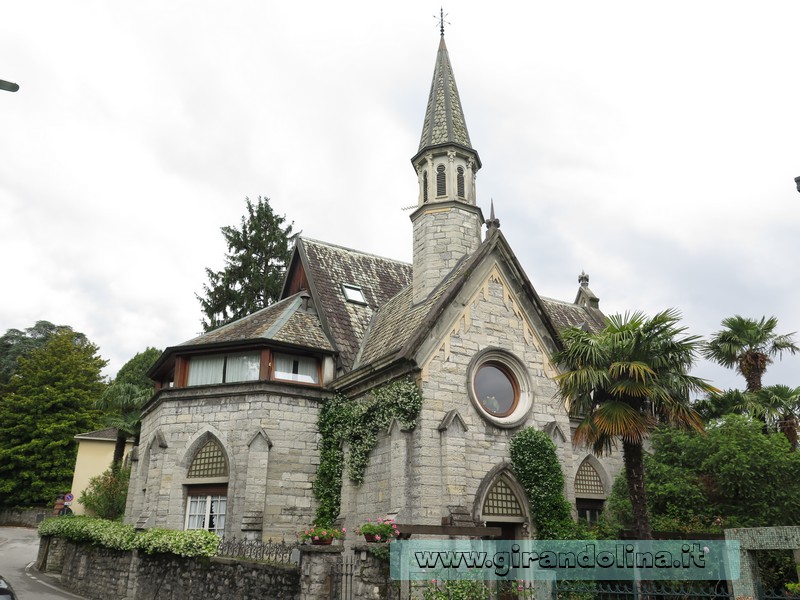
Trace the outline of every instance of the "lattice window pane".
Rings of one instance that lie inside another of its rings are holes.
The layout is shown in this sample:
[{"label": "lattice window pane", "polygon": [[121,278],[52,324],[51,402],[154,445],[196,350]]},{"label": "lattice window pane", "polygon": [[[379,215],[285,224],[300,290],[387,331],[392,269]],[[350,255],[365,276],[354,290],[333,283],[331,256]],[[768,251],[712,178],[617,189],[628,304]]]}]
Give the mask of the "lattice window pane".
[{"label": "lattice window pane", "polygon": [[579,468],[575,478],[575,490],[576,494],[582,493],[599,494],[601,495],[605,493],[601,478],[593,466],[588,462],[584,461]]},{"label": "lattice window pane", "polygon": [[206,443],[197,453],[189,469],[187,477],[191,478],[202,477],[222,477],[227,475],[227,464],[221,447],[213,440]]},{"label": "lattice window pane", "polygon": [[519,503],[514,493],[504,480],[500,479],[492,488],[489,492],[484,503],[483,512],[484,515],[504,516],[522,516],[522,511]]}]

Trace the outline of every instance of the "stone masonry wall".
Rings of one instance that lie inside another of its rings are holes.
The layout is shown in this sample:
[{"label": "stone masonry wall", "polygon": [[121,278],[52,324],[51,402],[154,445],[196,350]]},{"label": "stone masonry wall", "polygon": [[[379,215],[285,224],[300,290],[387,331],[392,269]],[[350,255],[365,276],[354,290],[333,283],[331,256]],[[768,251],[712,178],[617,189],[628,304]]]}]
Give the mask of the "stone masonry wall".
[{"label": "stone masonry wall", "polygon": [[40,520],[53,515],[53,511],[52,506],[48,507],[14,508],[6,508],[0,509],[0,526],[33,527],[37,527]]},{"label": "stone masonry wall", "polygon": [[[187,484],[211,484],[228,483],[225,536],[264,539],[293,539],[296,532],[312,521],[315,507],[311,486],[319,462],[317,420],[323,391],[304,387],[259,382],[235,385],[202,386],[165,390],[143,419],[141,440],[132,474],[126,521],[144,527],[157,526],[184,529]],[[227,481],[186,480],[186,475],[194,455],[208,439],[216,439],[225,451],[229,469]]]},{"label": "stone masonry wall", "polygon": [[[300,569],[292,565],[275,565],[218,558],[204,559],[183,558],[173,555],[148,555],[136,552],[124,552],[90,545],[59,541],[65,549],[63,564],[60,569],[62,583],[74,592],[87,598],[99,600],[132,600],[156,598],[160,600],[184,600],[188,598],[202,598],[208,600],[235,598],[239,600],[290,600],[300,597]],[[50,571],[58,571],[48,558],[42,567]]]},{"label": "stone masonry wall", "polygon": [[[424,402],[416,428],[410,432],[382,433],[371,457],[365,479],[369,484],[356,488],[345,481],[343,488],[343,515],[348,527],[353,528],[366,517],[396,515],[401,523],[439,525],[455,505],[476,517],[480,512],[475,496],[489,473],[510,462],[510,440],[521,428],[531,426],[551,433],[565,477],[565,494],[571,505],[575,503],[574,480],[578,468],[589,452],[572,447],[570,421],[563,403],[556,396],[555,367],[550,364],[540,336],[542,325],[507,282],[511,280],[500,267],[490,264],[482,272],[473,274],[474,284],[445,312],[417,358],[423,370],[420,377]],[[486,348],[498,348],[513,355],[521,362],[528,374],[532,405],[524,421],[513,428],[498,428],[478,412],[469,397],[470,363],[477,354]],[[622,469],[619,455],[593,462],[609,494],[614,476]],[[396,503],[399,486],[405,486],[402,506]],[[459,418],[445,419],[451,411],[456,411]],[[395,454],[401,455],[402,463],[395,461]]]}]

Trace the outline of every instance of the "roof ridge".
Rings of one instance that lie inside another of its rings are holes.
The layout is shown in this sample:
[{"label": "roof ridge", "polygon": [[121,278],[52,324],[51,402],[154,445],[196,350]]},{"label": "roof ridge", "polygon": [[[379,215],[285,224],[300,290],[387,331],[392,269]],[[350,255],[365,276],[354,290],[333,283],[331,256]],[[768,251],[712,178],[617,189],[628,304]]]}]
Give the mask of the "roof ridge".
[{"label": "roof ridge", "polygon": [[412,267],[411,263],[397,259],[387,257],[372,253],[359,250],[313,238],[302,237],[301,240],[325,246],[339,249],[347,251],[351,253],[377,258],[382,260],[396,263],[402,265]]}]

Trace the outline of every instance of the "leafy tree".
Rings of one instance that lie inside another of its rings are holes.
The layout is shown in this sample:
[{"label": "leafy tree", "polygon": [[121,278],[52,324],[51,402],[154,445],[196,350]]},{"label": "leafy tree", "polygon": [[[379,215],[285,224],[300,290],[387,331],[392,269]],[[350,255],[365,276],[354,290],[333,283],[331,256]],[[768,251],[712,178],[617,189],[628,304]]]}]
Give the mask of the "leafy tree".
[{"label": "leafy tree", "polygon": [[75,435],[98,427],[101,415],[94,407],[95,400],[102,394],[104,387],[101,371],[107,362],[97,355],[98,348],[82,335],[68,329],[54,334],[47,344],[18,359],[18,367],[0,406],[0,505],[17,505],[46,503],[65,491],[70,484],[76,455]]},{"label": "leafy tree", "polygon": [[638,539],[651,539],[652,535],[647,512],[647,496],[644,484],[643,442],[661,422],[675,427],[702,430],[703,421],[689,404],[689,392],[694,391],[711,391],[715,389],[703,380],[688,374],[699,345],[699,337],[685,335],[685,328],[679,326],[680,314],[671,308],[650,318],[639,312],[608,317],[605,329],[598,333],[590,333],[577,328],[570,328],[561,332],[566,347],[554,357],[562,368],[562,374],[556,378],[560,395],[566,401],[570,416],[582,419],[574,435],[574,443],[589,445],[597,455],[608,452],[617,440],[621,440],[627,485],[633,509],[633,530]]},{"label": "leafy tree", "polygon": [[123,515],[125,510],[130,473],[129,469],[109,469],[100,475],[91,478],[86,489],[82,491],[78,501],[100,518],[111,520],[117,519]]},{"label": "leafy tree", "polygon": [[[8,384],[12,376],[17,371],[18,359],[45,345],[55,334],[66,331],[73,331],[69,326],[57,326],[47,321],[42,320],[36,322],[33,326],[21,331],[17,329],[9,329],[0,339],[0,392]],[[84,334],[75,334],[81,336]]]},{"label": "leafy tree", "polygon": [[223,271],[216,271],[206,268],[209,283],[203,285],[203,296],[197,295],[205,317],[202,321],[204,330],[208,331],[252,313],[267,306],[278,299],[288,263],[297,233],[293,233],[293,222],[285,226],[285,216],[279,216],[274,213],[267,198],[259,197],[255,205],[246,197],[246,215],[242,217],[240,229],[229,225],[221,228],[228,250]]},{"label": "leafy tree", "polygon": [[[786,525],[800,525],[800,479],[796,475],[800,470],[800,453],[789,451],[789,444],[785,436],[777,434],[762,435],[760,422],[745,416],[730,414],[708,426],[705,435],[666,428],[659,429],[651,435],[652,453],[646,455],[646,483],[649,511],[656,529],[664,531],[708,532],[733,527],[756,527]],[[625,528],[632,525],[631,507],[622,478],[617,478],[603,518],[609,518]]]},{"label": "leafy tree", "polygon": [[156,348],[148,347],[143,351],[138,353],[124,364],[117,373],[113,383],[117,384],[122,383],[132,384],[153,391],[154,384],[147,374],[149,370],[155,363],[161,355],[162,351]]},{"label": "leafy tree", "polygon": [[774,332],[778,323],[775,317],[763,317],[758,321],[737,315],[722,320],[723,329],[715,333],[704,346],[702,353],[705,358],[712,360],[727,368],[734,368],[746,379],[746,391],[755,392],[762,388],[762,377],[775,356],[782,357],[783,352],[794,354],[800,351],[793,338],[794,333],[780,335]]},{"label": "leafy tree", "polygon": [[145,351],[138,353],[120,369],[114,381],[97,402],[97,407],[106,411],[106,426],[117,428],[117,436],[111,468],[116,472],[121,466],[128,437],[134,437],[138,445],[141,422],[141,410],[145,402],[152,396],[154,385],[147,375],[148,371],[160,356],[161,351],[149,346]]}]

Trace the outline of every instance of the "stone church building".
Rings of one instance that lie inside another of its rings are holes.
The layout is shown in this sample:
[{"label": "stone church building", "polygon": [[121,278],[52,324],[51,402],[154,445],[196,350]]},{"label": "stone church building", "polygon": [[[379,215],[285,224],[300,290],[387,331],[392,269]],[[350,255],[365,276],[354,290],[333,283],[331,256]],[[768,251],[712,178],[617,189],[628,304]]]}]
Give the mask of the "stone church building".
[{"label": "stone church building", "polygon": [[424,398],[414,427],[408,430],[395,421],[378,435],[359,486],[343,474],[340,521],[352,530],[368,518],[390,517],[405,525],[438,527],[445,525],[501,527],[504,537],[520,537],[532,534],[528,499],[509,468],[511,436],[529,425],[547,432],[555,443],[565,478],[565,495],[580,518],[595,519],[622,464],[618,455],[601,460],[572,445],[572,426],[553,379],[559,372],[551,357],[560,346],[559,330],[570,325],[598,331],[605,319],[583,273],[573,302],[541,297],[526,275],[492,211],[487,220],[477,202],[475,181],[482,162],[471,142],[443,35],[439,47],[418,150],[411,160],[419,185],[417,206],[410,216],[413,227],[413,265],[306,238],[298,238],[279,302],[234,322],[166,350],[150,372],[158,390],[143,409],[141,437],[132,465],[126,520],[141,527],[206,528],[231,537],[288,539],[313,522],[317,505],[312,489],[320,459],[319,412],[335,393],[357,402],[388,382],[411,378]]}]

